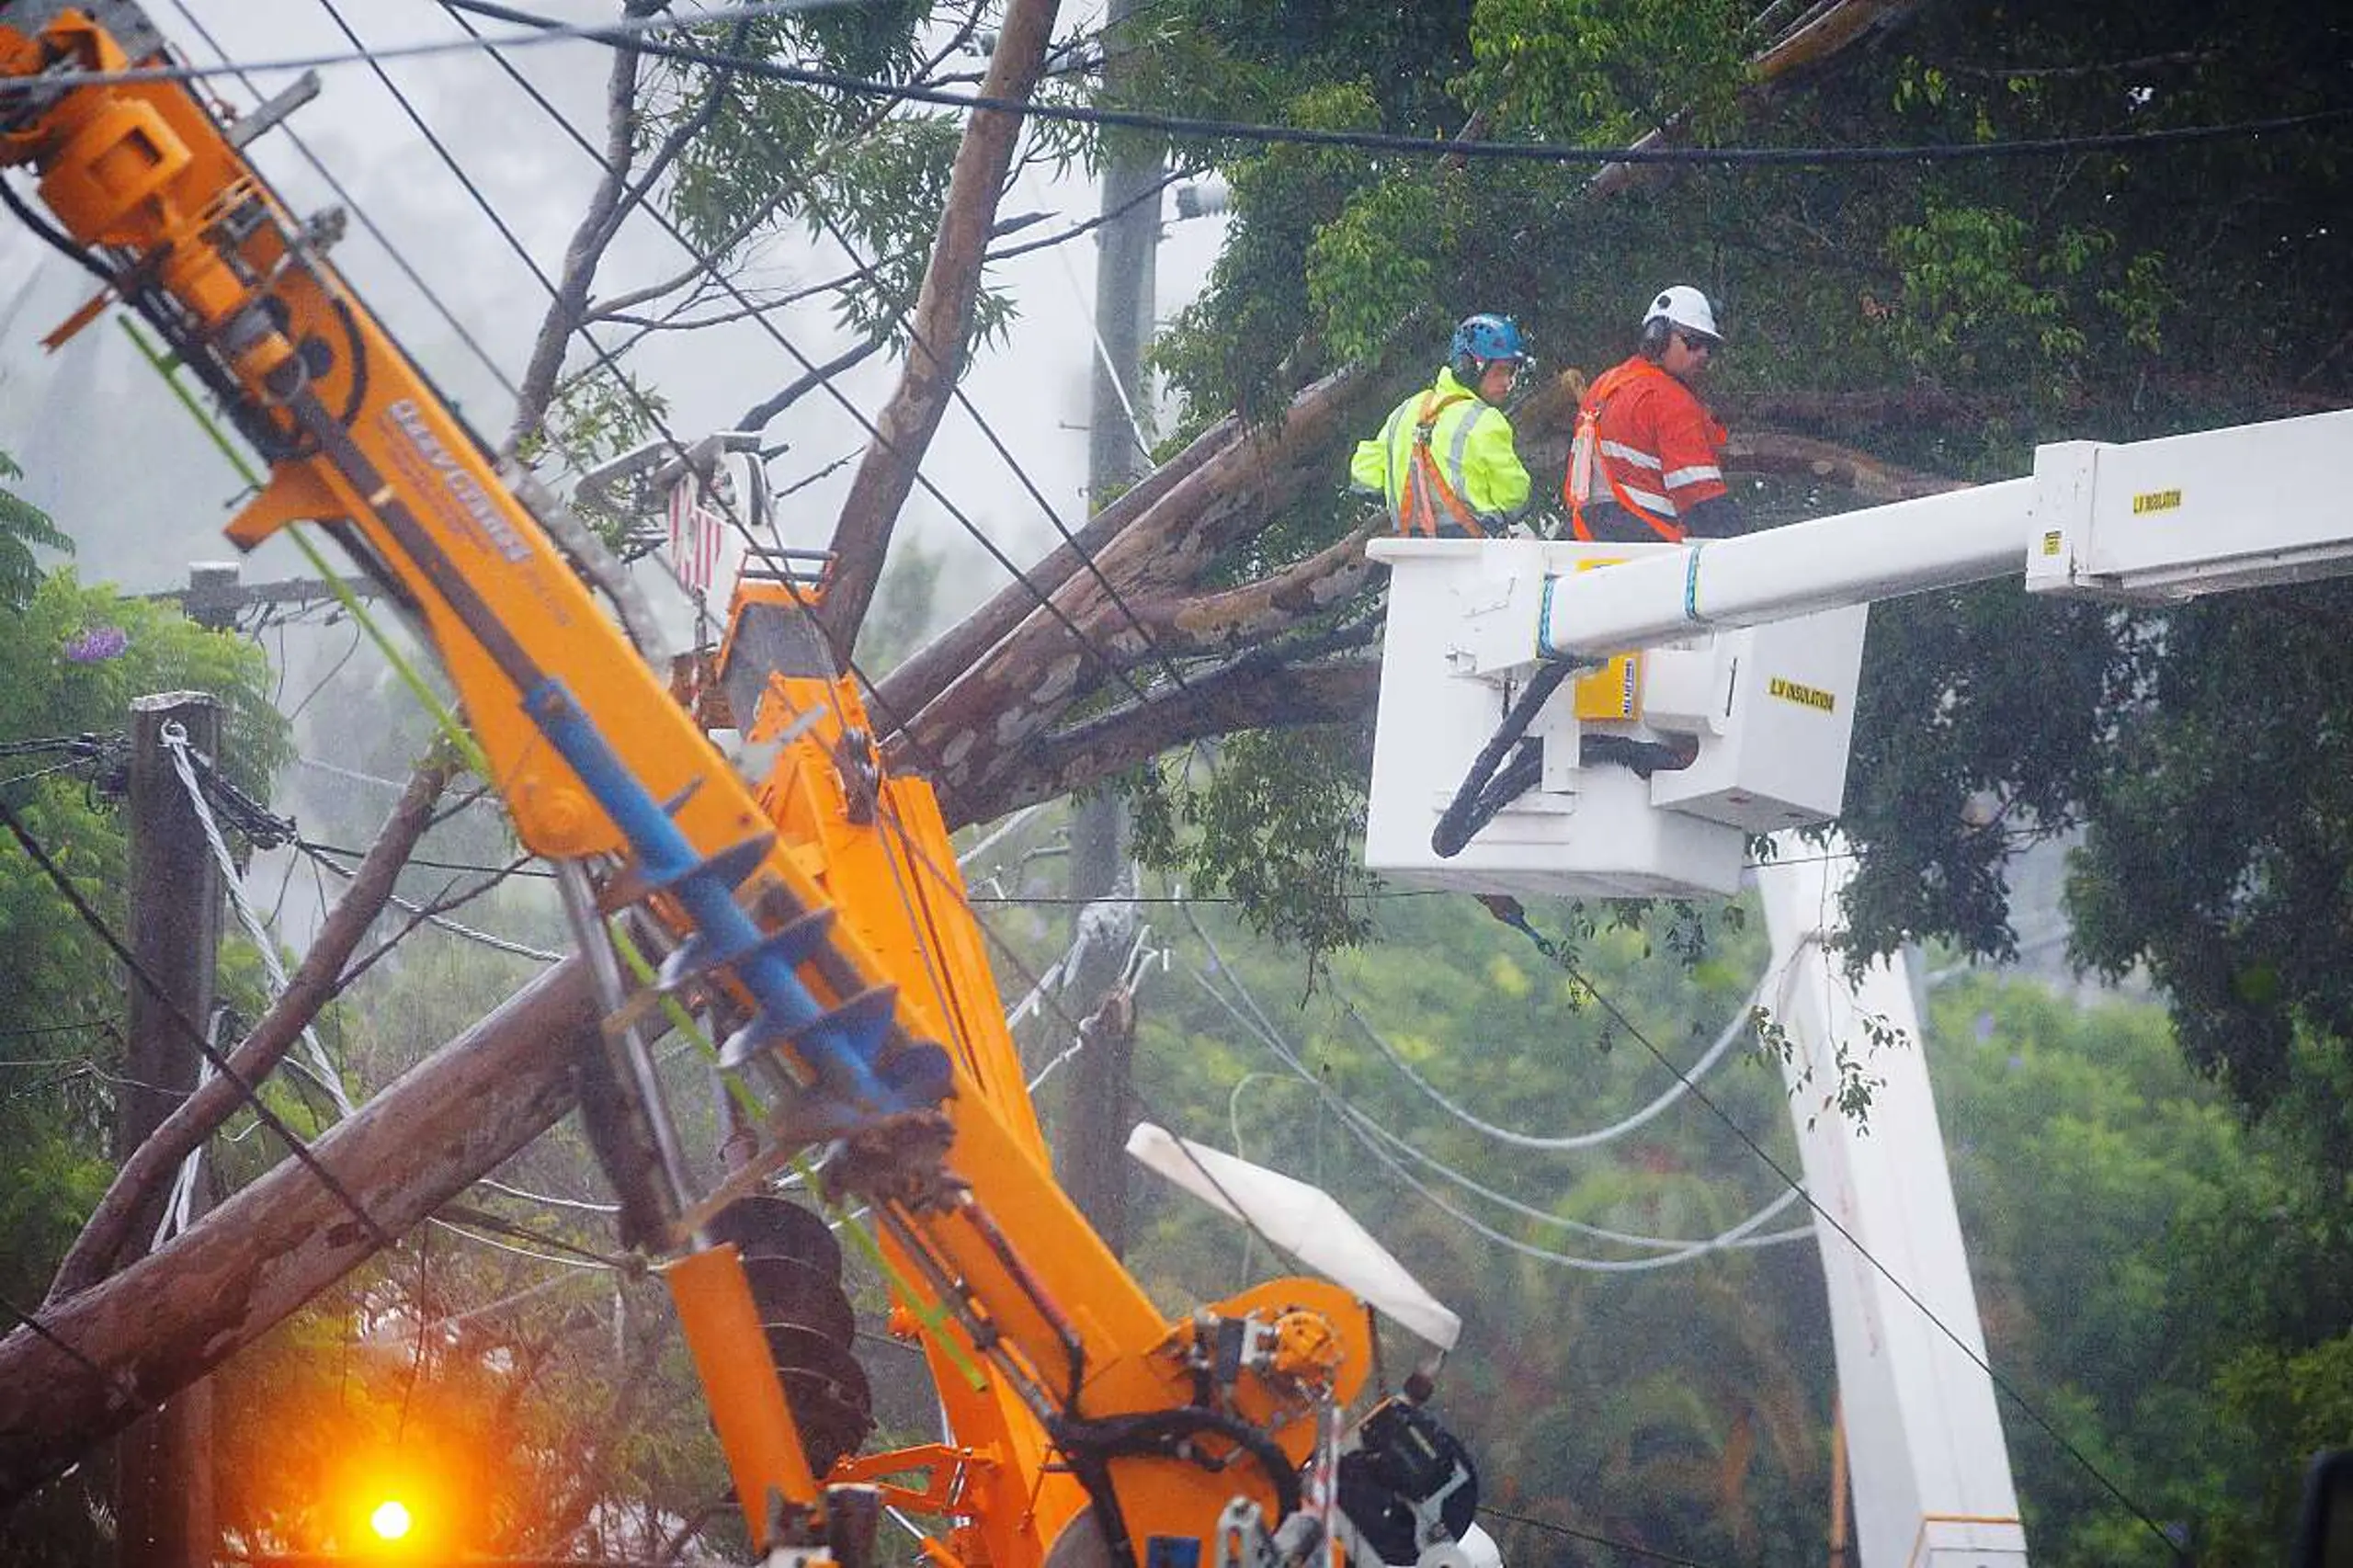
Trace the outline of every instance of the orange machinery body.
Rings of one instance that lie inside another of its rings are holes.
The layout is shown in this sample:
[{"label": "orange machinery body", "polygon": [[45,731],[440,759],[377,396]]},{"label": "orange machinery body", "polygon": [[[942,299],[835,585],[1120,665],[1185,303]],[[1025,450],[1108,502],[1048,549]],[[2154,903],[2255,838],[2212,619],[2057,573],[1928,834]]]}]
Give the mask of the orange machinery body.
[{"label": "orange machinery body", "polygon": [[[320,520],[400,599],[438,651],[524,843],[541,856],[589,869],[611,909],[637,901],[676,926],[677,905],[631,884],[631,840],[523,706],[531,690],[553,681],[700,855],[716,858],[772,836],[741,881],[738,903],[777,925],[831,909],[839,915],[820,954],[795,961],[811,994],[830,1005],[895,984],[893,1038],[944,1043],[954,1064],[939,1183],[963,1199],[923,1204],[868,1191],[916,1310],[944,1320],[928,1346],[956,1441],[943,1448],[845,1461],[844,1471],[878,1476],[917,1465],[934,1471],[925,1499],[958,1521],[953,1546],[933,1555],[995,1568],[1037,1568],[1090,1503],[1063,1469],[1071,1424],[1179,1410],[1199,1398],[1192,1319],[1170,1320],[1153,1306],[1056,1185],[934,799],[922,782],[883,778],[853,801],[867,729],[855,689],[828,672],[772,678],[744,726],[755,740],[793,734],[755,792],[610,621],[472,434],[325,260],[326,238],[290,214],[197,95],[176,79],[77,82],[75,76],[170,62],[142,14],[120,0],[5,0],[0,26],[0,163],[33,166],[63,240],[100,263],[119,299],[153,321],[272,466],[272,480],[228,530],[246,549],[291,521]],[[1226,1400],[1297,1465],[1313,1442],[1318,1400],[1346,1402],[1362,1383],[1371,1354],[1364,1314],[1345,1290],[1315,1280],[1264,1285],[1211,1312],[1321,1326],[1276,1337],[1322,1347],[1278,1376],[1250,1375]],[[732,1456],[741,1491],[816,1506],[799,1452],[775,1453],[777,1388],[764,1341],[742,1326],[742,1278],[728,1247],[693,1258],[695,1321],[736,1324],[695,1348],[707,1382],[733,1382],[722,1424],[768,1434]],[[1213,1557],[1212,1531],[1227,1500],[1244,1494],[1274,1510],[1264,1470],[1211,1435],[1188,1451],[1110,1457],[1106,1470],[1140,1560],[1155,1537]],[[779,1046],[786,1098],[813,1075]],[[57,335],[60,342],[104,308],[103,294]]]},{"label": "orange machinery body", "polygon": [[[751,747],[790,734],[757,790],[759,801],[863,944],[875,954],[912,1008],[932,1016],[924,1037],[949,1042],[957,1071],[950,1167],[978,1199],[972,1215],[945,1215],[884,1236],[902,1279],[940,1275],[963,1281],[1001,1332],[1020,1373],[994,1369],[979,1389],[960,1373],[959,1358],[936,1343],[926,1347],[961,1457],[935,1449],[846,1460],[838,1473],[877,1477],[912,1467],[934,1471],[930,1500],[948,1490],[959,1496],[957,1553],[966,1563],[1036,1564],[1088,1504],[1017,1385],[1023,1380],[1092,1417],[1173,1409],[1191,1399],[1192,1322],[1171,1322],[1154,1305],[1057,1184],[983,942],[932,789],[919,778],[881,778],[870,800],[851,798],[873,756],[867,717],[855,686],[831,677],[768,673],[756,712],[734,711]],[[1272,1494],[1245,1461],[1221,1471],[1165,1458],[1114,1461],[1122,1508],[1139,1551],[1151,1537],[1199,1540],[1210,1562],[1209,1528],[1230,1496],[1248,1494],[1272,1515]],[[1362,1309],[1346,1290],[1320,1280],[1272,1280],[1208,1311],[1272,1323],[1302,1312],[1331,1326],[1336,1369],[1322,1392],[1345,1403],[1362,1387],[1372,1351]],[[747,580],[735,591],[722,678],[752,618],[806,616],[810,589]],[[1313,1401],[1301,1399],[1280,1434],[1292,1464],[1302,1463],[1314,1437]],[[975,1218],[1010,1233],[1029,1280],[1018,1279]],[[1283,1414],[1261,1391],[1242,1399],[1243,1413],[1264,1424]],[[1066,1336],[1075,1336],[1082,1368],[1074,1399],[1066,1397]],[[961,1468],[961,1485],[942,1488],[940,1468]],[[935,1269],[907,1256],[908,1244],[934,1254]],[[975,1349],[963,1328],[949,1329],[968,1357]]]}]

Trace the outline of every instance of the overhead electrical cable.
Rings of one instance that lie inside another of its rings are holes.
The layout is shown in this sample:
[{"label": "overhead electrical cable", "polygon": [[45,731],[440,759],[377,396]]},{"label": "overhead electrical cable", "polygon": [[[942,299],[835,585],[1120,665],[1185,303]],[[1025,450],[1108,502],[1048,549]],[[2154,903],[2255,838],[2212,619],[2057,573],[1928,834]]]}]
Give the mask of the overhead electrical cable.
[{"label": "overhead electrical cable", "polygon": [[[1907,1284],[1861,1242],[1837,1216],[1809,1194],[1803,1199],[1819,1222],[1835,1232],[1980,1371],[2120,1504],[2185,1563],[2188,1559],[2177,1541],[2006,1378],[1993,1367],[1986,1356],[1965,1340]],[[1573,976],[1623,1030],[1672,1073],[1682,1073],[1607,994],[1597,990],[1577,966],[1573,955],[1521,920],[1515,921],[1496,916],[1529,938],[1540,952]],[[1693,1084],[1690,1093],[1787,1186],[1802,1191],[1802,1184],[1716,1101]]]},{"label": "overhead electrical cable", "polygon": [[[1358,1109],[1311,1071],[1260,1012],[1237,978],[1233,984],[1257,1017],[1255,1021],[1197,970],[1195,981],[1295,1076],[1315,1089],[1358,1143],[1380,1163],[1438,1208],[1490,1240],[1519,1253],[1584,1272],[1608,1273],[1640,1272],[1680,1263],[1733,1246],[1774,1244],[1812,1235],[1811,1227],[1758,1239],[1752,1233],[1789,1207],[1793,1198],[1786,1191],[1756,1212],[1716,1236],[1699,1240],[1642,1236],[1574,1221],[1526,1204],[1486,1187],[1458,1169],[1430,1156]],[[1539,1222],[1623,1244],[1661,1249],[1665,1256],[1638,1259],[1589,1258],[1524,1242],[1498,1231],[1454,1206],[1404,1168],[1381,1143],[1396,1148],[1442,1178]],[[1195,930],[1222,973],[1233,975],[1212,939],[1195,922]]]},{"label": "overhead electrical cable", "polygon": [[[404,253],[290,123],[282,122],[277,127],[361,227],[381,246],[404,278],[509,396],[519,399],[521,393],[502,365],[452,311]],[[172,0],[176,12],[200,40],[227,65],[234,67],[226,51],[183,0]],[[263,96],[249,72],[239,71],[239,78],[259,99]]]},{"label": "overhead electrical cable", "polygon": [[394,1240],[340,1180],[314,1154],[304,1141],[267,1103],[255,1087],[215,1046],[101,915],[85,899],[4,798],[0,796],[0,822],[64,897],[79,917],[161,1005],[165,1017],[230,1082],[261,1121],[281,1140],[289,1151],[361,1225],[370,1238],[381,1247],[392,1247]]},{"label": "overhead electrical cable", "polygon": [[1764,977],[1686,1076],[1678,1079],[1654,1099],[1622,1119],[1588,1132],[1564,1135],[1533,1135],[1516,1131],[1484,1120],[1453,1100],[1422,1076],[1390,1042],[1370,1026],[1352,1001],[1341,997],[1341,1008],[1363,1035],[1420,1094],[1452,1118],[1494,1141],[1522,1148],[1542,1151],[1570,1151],[1601,1146],[1647,1123],[1685,1096],[1693,1081],[1708,1074],[1752,1026],[1752,1016],[1772,977]]},{"label": "overhead electrical cable", "polygon": [[[747,312],[748,318],[810,374],[818,377],[818,386],[865,430],[870,439],[884,449],[897,454],[899,448],[873,419],[835,385],[831,377],[820,375],[817,364],[782,332],[770,318],[767,308],[755,303],[720,267],[719,258],[701,253],[676,222],[652,203],[641,202],[638,209],[651,217],[718,286]],[[1142,703],[1152,699],[1118,660],[1099,646],[981,527],[917,466],[914,471],[914,482],[971,537],[1052,618],[1060,622],[1083,649]],[[493,47],[490,56],[512,80],[584,152],[602,164],[602,154],[544,95]],[[731,524],[749,540],[753,536],[731,506],[723,508]],[[734,70],[738,56],[723,56],[706,62],[723,70]],[[575,326],[574,333],[601,356],[606,352],[588,337],[585,324]],[[453,20],[474,37],[472,24],[453,7],[445,7],[452,10]],[[906,724],[896,715],[885,714],[898,733],[910,735]],[[623,380],[619,384],[643,409],[643,398]],[[1086,565],[1100,579],[1100,569],[1082,551]],[[877,690],[875,682],[863,681],[870,695]],[[459,178],[473,189],[461,172]],[[1066,541],[1072,538],[1066,529],[1062,530]],[[1015,472],[1027,478],[1016,462]],[[1106,582],[1106,590],[1118,597]],[[1057,517],[1055,528],[1063,528]]]},{"label": "overhead electrical cable", "polygon": [[671,16],[582,26],[479,0],[439,0],[446,8],[521,24],[531,31],[489,38],[382,46],[362,51],[286,57],[214,67],[183,65],[136,67],[112,72],[52,71],[40,76],[0,79],[0,97],[80,85],[194,80],[237,72],[297,71],[483,49],[506,49],[573,40],[621,44],[656,56],[849,94],[969,110],[1018,112],[1044,119],[1264,145],[1307,145],[1448,159],[1485,159],[1586,165],[1645,165],[1744,166],[1824,166],[1858,164],[1974,162],[2114,152],[2305,131],[2353,120],[2353,107],[2335,107],[2297,114],[2209,125],[2008,141],[1838,147],[1593,147],[1534,142],[1469,142],[1379,132],[1328,131],[1023,100],[904,85],[727,55],[721,51],[662,42],[654,35],[697,26],[809,9],[803,3],[721,6],[685,20]]}]

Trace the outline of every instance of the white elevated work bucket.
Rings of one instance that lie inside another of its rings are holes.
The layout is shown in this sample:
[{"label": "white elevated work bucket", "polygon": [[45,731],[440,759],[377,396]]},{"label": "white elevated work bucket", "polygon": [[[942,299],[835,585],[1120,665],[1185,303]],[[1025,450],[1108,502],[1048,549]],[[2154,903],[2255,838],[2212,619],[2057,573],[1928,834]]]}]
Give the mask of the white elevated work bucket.
[{"label": "white elevated work bucket", "polygon": [[1432,833],[1519,692],[1542,665],[1548,584],[1571,574],[1682,548],[1544,541],[1380,539],[1368,551],[1392,569],[1366,846],[1368,868],[1408,884],[1468,891],[1580,897],[1642,897],[1735,892],[1749,836],[1835,819],[1842,801],[1866,611],[1859,607],[1693,638],[1616,658],[1561,685],[1529,725],[1523,744],[1541,748],[1541,776],[1448,858],[1432,848]]}]

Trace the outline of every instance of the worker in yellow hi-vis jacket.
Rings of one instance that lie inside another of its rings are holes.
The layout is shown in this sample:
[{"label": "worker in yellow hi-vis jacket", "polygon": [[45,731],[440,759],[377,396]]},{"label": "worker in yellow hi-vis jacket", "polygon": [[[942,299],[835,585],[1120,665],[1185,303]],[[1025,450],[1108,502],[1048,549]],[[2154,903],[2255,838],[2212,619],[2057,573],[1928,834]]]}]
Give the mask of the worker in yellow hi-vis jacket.
[{"label": "worker in yellow hi-vis jacket", "polygon": [[1529,501],[1530,479],[1517,452],[1512,429],[1500,406],[1529,358],[1523,335],[1510,317],[1483,313],[1464,319],[1454,334],[1448,359],[1432,386],[1409,397],[1392,411],[1379,435],[1358,444],[1350,469],[1353,489],[1383,495],[1399,533],[1449,538],[1474,538],[1498,534]]}]

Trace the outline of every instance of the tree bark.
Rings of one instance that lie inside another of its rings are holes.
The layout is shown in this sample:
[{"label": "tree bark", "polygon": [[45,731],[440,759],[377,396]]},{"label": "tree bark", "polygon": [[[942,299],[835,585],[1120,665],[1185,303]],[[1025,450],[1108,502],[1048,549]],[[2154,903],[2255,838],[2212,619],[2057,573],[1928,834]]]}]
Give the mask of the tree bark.
[{"label": "tree bark", "polygon": [[940,793],[949,824],[987,820],[1104,779],[1176,746],[1243,730],[1299,727],[1368,720],[1373,711],[1379,683],[1378,661],[1362,659],[1290,665],[1259,651],[1193,679],[1185,690],[1105,715],[1006,754],[1002,765],[959,790]]},{"label": "tree bark", "polygon": [[[0,1510],[72,1465],[88,1448],[223,1362],[376,1251],[365,1227],[303,1165],[287,1160],[159,1252],[42,1312],[51,1339],[22,1326],[0,1342]],[[313,1145],[313,1153],[387,1233],[402,1233],[551,1127],[574,1104],[571,1054],[597,1041],[598,1010],[584,961],[574,958],[538,978],[488,1017],[420,1063]],[[103,1379],[56,1344],[59,1340],[108,1372]]]},{"label": "tree bark", "polygon": [[[335,908],[323,926],[281,997],[229,1058],[239,1080],[256,1085],[276,1068],[334,993],[343,965],[384,906],[404,864],[426,828],[454,767],[436,762],[417,770]],[[143,1199],[244,1101],[236,1079],[218,1074],[185,1099],[167,1119],[132,1150],[63,1261],[48,1293],[52,1303],[93,1284],[109,1269],[144,1208]]]},{"label": "tree bark", "polygon": [[1219,422],[1092,517],[1080,530],[1025,574],[1029,584],[1010,583],[983,607],[895,667],[879,682],[877,719],[888,729],[895,723],[892,714],[912,715],[1038,610],[1037,593],[1051,595],[1084,569],[1084,563],[1159,503],[1170,491],[1230,446],[1241,431],[1240,421],[1231,417]]},{"label": "tree bark", "polygon": [[[569,243],[555,298],[542,319],[518,392],[517,407],[510,426],[508,444],[540,429],[553,396],[574,332],[582,326],[597,267],[619,226],[630,168],[635,153],[639,51],[625,41],[614,44],[607,90],[608,126],[603,175]],[[650,0],[628,0],[622,8],[625,17],[641,17],[661,8]]]},{"label": "tree bark", "polygon": [[[900,384],[876,421],[877,435],[856,474],[832,538],[835,564],[818,618],[835,649],[850,649],[873,596],[896,521],[963,366],[981,267],[1024,117],[1007,110],[983,109],[972,115],[955,159],[936,243],[910,328],[910,346]],[[1052,0],[1010,0],[982,92],[1000,100],[1028,100],[1042,71],[1056,7]]]},{"label": "tree bark", "polygon": [[[947,686],[919,704],[887,681],[882,687],[896,722],[912,733],[902,737],[901,758],[928,773],[945,794],[955,795],[975,784],[974,761],[994,758],[1033,740],[1073,703],[1101,690],[1120,668],[1152,659],[1150,649],[1108,667],[1100,634],[1132,624],[1102,583],[1143,598],[1188,590],[1222,554],[1263,528],[1313,476],[1313,459],[1327,453],[1344,415],[1358,404],[1369,382],[1361,375],[1346,370],[1303,390],[1273,431],[1239,432],[1142,511],[1097,554],[1095,573],[1072,576],[1050,597],[1052,608],[1034,608],[1006,638],[961,670],[947,672]],[[1065,623],[1079,627],[1090,647],[1073,638]]]}]

